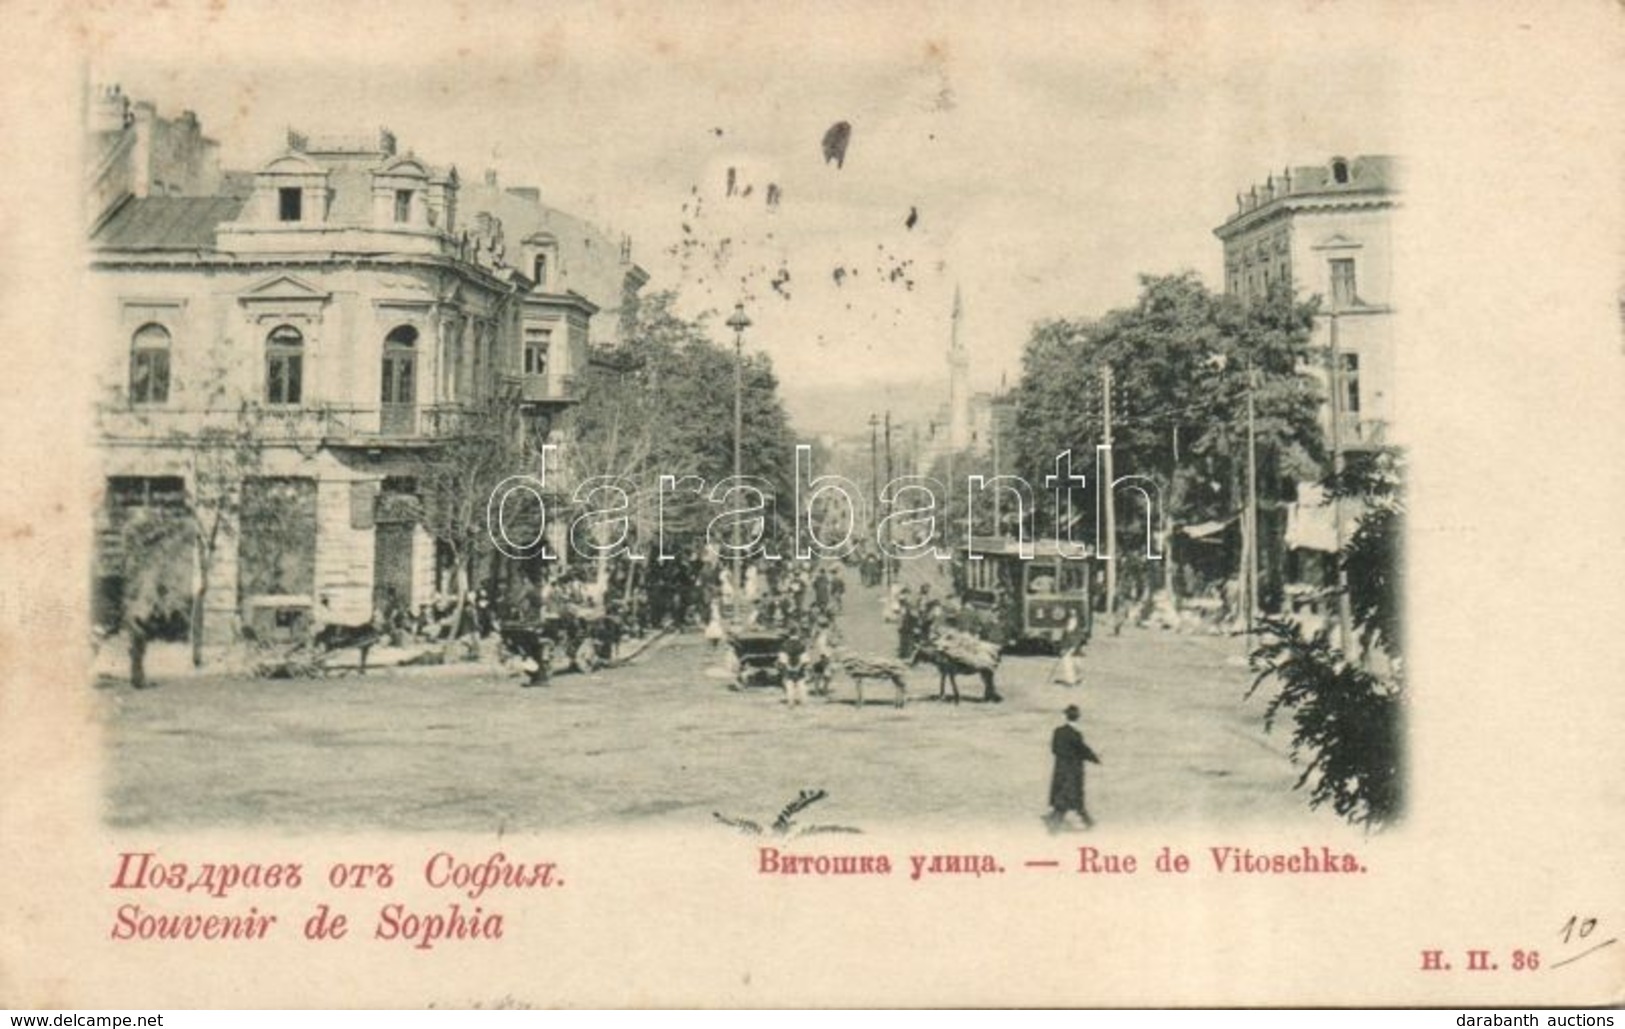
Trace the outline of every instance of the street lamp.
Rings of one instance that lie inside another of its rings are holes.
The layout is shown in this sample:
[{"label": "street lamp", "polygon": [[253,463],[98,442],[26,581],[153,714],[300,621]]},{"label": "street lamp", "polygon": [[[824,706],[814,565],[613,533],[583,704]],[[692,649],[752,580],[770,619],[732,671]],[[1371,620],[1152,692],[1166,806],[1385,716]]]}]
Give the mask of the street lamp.
[{"label": "street lamp", "polygon": [[[1342,481],[1345,466],[1341,434],[1343,416],[1342,405],[1341,354],[1339,336],[1340,299],[1334,288],[1332,302],[1328,310],[1329,324],[1330,445],[1332,453],[1334,480],[1338,489],[1345,487]],[[1345,529],[1342,498],[1334,494],[1332,501],[1336,553],[1334,557],[1336,571],[1339,643],[1346,660],[1352,649],[1352,617],[1347,568],[1344,563]]]},{"label": "street lamp", "polygon": [[[885,459],[885,472],[887,486],[893,481],[894,473],[891,432],[892,428],[890,410],[885,411],[884,423]],[[885,573],[883,581],[888,590],[893,585],[894,573],[892,566],[890,529],[890,523],[883,520],[884,538],[883,566]]]},{"label": "street lamp", "polygon": [[[726,323],[735,332],[733,475],[736,488],[742,476],[742,431],[743,427],[742,406],[743,381],[742,374],[742,355],[743,333],[752,323],[745,313],[742,302],[736,304],[735,311]],[[739,520],[735,518],[733,532],[734,566],[734,622],[739,623],[744,593],[744,588]]]},{"label": "street lamp", "polygon": [[871,431],[871,472],[872,494],[871,523],[871,536],[878,548],[878,529],[880,522],[880,505],[881,483],[878,456],[878,429],[880,422],[879,415],[872,413],[868,421]]},{"label": "street lamp", "polygon": [[[1255,393],[1257,387],[1257,379],[1251,353],[1243,354],[1245,379],[1247,472],[1246,479],[1247,496],[1242,518],[1242,567],[1239,574],[1245,579],[1245,591],[1242,597],[1245,608],[1246,631],[1250,634],[1254,632],[1259,613],[1259,547],[1256,441]],[[1228,356],[1221,353],[1210,359],[1209,365],[1222,372],[1228,365]]]}]

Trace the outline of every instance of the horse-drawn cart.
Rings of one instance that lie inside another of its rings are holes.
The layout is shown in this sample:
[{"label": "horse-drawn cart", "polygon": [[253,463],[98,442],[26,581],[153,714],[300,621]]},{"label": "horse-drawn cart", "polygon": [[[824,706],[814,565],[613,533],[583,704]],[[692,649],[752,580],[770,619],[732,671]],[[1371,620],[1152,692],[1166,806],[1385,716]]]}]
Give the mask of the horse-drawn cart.
[{"label": "horse-drawn cart", "polygon": [[778,662],[779,655],[784,648],[786,638],[782,633],[761,629],[750,629],[732,633],[728,640],[735,657],[736,671],[734,689],[741,689],[756,686],[783,686],[783,674]]},{"label": "horse-drawn cart", "polygon": [[562,653],[567,658],[571,669],[588,674],[613,660],[621,636],[620,622],[612,616],[588,609],[583,611],[567,611],[546,615],[540,621],[502,625],[500,632],[504,649],[536,664],[527,685],[544,685],[548,682],[555,658]]}]

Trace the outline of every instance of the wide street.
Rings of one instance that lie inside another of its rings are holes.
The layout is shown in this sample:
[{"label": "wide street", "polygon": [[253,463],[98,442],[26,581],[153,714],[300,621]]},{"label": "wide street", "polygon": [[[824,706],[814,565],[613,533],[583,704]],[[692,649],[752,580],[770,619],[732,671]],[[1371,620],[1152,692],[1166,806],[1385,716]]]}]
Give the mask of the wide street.
[{"label": "wide street", "polygon": [[[314,680],[235,679],[211,675],[169,678],[146,692],[104,683],[100,688],[110,752],[108,821],[126,827],[252,826],[335,831],[364,829],[506,831],[637,824],[673,827],[711,824],[713,812],[766,822],[803,787],[830,792],[803,820],[858,827],[1010,824],[1036,828],[1047,798],[1050,733],[1068,702],[1084,708],[1083,732],[1105,762],[1089,770],[1088,803],[1100,826],[1251,822],[1284,827],[1332,817],[1309,812],[1294,783],[1283,727],[1266,737],[1261,727],[1262,695],[1243,701],[1248,679],[1237,638],[1181,635],[1129,627],[1118,637],[1097,634],[1083,661],[1085,685],[1070,689],[1049,681],[1055,661],[1041,656],[1007,656],[998,674],[1005,704],[980,704],[981,683],[961,676],[965,704],[938,703],[934,668],[914,667],[905,708],[892,707],[893,689],[872,685],[860,710],[850,681],[838,675],[831,698],[791,709],[775,688],[732,691],[723,658],[697,633],[664,637],[628,665],[591,674],[558,674],[547,688],[522,688],[517,665],[477,664],[384,669]],[[895,652],[895,627],[881,621],[880,591],[852,588],[841,623],[850,650],[880,654]]]}]

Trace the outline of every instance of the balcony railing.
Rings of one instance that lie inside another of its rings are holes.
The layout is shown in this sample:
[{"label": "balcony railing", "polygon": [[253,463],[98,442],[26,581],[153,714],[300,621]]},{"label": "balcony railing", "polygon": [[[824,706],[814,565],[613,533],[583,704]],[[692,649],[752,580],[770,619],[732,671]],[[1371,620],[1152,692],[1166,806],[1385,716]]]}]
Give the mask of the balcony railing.
[{"label": "balcony railing", "polygon": [[505,375],[502,379],[503,386],[521,402],[527,404],[571,404],[579,399],[574,376],[564,376],[558,381],[547,375]]},{"label": "balcony railing", "polygon": [[160,405],[105,404],[98,408],[98,431],[103,440],[157,443],[207,437],[244,438],[270,444],[313,445],[418,445],[458,435],[471,417],[469,409],[461,404],[429,405],[383,405],[371,407],[324,404],[285,407],[251,405],[235,408],[189,408]]}]

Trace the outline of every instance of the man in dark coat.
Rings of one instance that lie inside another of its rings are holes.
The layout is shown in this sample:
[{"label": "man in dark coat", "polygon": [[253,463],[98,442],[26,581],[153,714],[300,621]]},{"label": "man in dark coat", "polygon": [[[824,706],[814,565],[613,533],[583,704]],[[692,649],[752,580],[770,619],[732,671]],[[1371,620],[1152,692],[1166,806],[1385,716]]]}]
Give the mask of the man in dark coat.
[{"label": "man in dark coat", "polygon": [[1076,705],[1069,705],[1065,710],[1066,723],[1055,729],[1052,738],[1052,750],[1054,762],[1049,801],[1051,812],[1044,818],[1053,833],[1064,827],[1066,814],[1071,811],[1078,812],[1086,829],[1095,824],[1085,807],[1085,762],[1100,763],[1100,759],[1088,745],[1075,725],[1082,713]]}]

